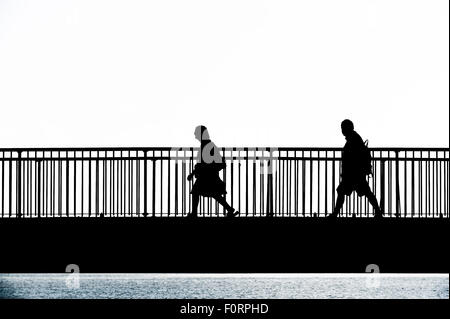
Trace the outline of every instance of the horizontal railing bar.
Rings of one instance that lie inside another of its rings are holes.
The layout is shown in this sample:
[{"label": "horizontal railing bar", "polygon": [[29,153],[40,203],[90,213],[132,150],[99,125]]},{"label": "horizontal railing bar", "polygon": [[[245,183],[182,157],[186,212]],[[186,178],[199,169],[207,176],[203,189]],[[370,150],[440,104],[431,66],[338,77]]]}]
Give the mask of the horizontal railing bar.
[{"label": "horizontal railing bar", "polygon": [[[63,152],[68,151],[72,152],[75,151],[160,151],[193,150],[198,150],[198,147],[64,147],[60,148],[54,147],[40,147],[36,148],[0,148],[0,152],[28,152],[59,151]],[[226,151],[239,151],[237,150],[246,151],[254,150],[263,151],[309,151],[341,151],[343,147],[222,147],[219,149]],[[431,152],[440,151],[449,151],[450,147],[370,147],[371,150],[376,151],[433,151]]]},{"label": "horizontal railing bar", "polygon": [[[370,150],[379,151],[449,151],[450,149],[449,147],[395,147],[369,147]],[[278,147],[277,150],[287,151],[302,150],[321,150],[338,151],[342,150],[342,147],[317,147],[319,148],[302,147],[298,148],[294,147]]]},{"label": "horizontal railing bar", "polygon": [[[150,157],[145,157],[47,157],[25,158],[0,158],[0,162],[19,162],[40,161],[52,161],[56,162],[60,161],[64,162],[69,161],[108,161],[131,160],[147,160],[151,161],[168,160],[185,160],[187,161],[193,159],[192,157],[169,157],[165,156],[159,157]],[[339,157],[334,158],[330,157],[279,157],[275,156],[271,157],[257,157],[251,156],[247,157],[243,156],[237,156],[235,157],[223,157],[227,160],[278,160],[301,161],[340,161],[343,159]],[[388,161],[411,162],[449,162],[450,158],[430,158],[426,157],[420,158],[407,158],[385,157],[372,157],[372,161]],[[196,160],[195,156],[193,160]]]},{"label": "horizontal railing bar", "polygon": [[[428,162],[432,161],[443,162],[449,162],[450,160],[449,158],[407,158],[385,157],[372,157],[373,162],[374,161],[396,161],[403,162],[407,161],[408,162],[412,161],[416,162],[419,161]],[[301,157],[303,158],[297,157],[275,157],[272,159],[277,160],[289,160],[300,161],[304,160],[319,161],[339,161],[342,159],[340,158],[335,158],[313,157]]]}]

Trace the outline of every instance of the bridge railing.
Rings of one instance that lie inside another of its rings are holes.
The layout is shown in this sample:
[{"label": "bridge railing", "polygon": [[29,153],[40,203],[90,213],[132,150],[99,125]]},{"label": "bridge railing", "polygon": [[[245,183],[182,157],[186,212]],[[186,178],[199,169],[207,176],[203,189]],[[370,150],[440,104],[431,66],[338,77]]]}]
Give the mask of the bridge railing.
[{"label": "bridge railing", "polygon": [[[182,217],[191,211],[192,203],[190,192],[193,182],[186,179],[196,163],[198,148],[61,148],[29,149],[0,149],[0,218],[79,217]],[[341,148],[250,148],[221,148],[227,167],[220,173],[227,186],[227,201],[245,217],[277,216],[282,217],[325,217],[333,211],[341,172]],[[449,148],[372,148],[373,176],[366,177],[386,217],[411,218],[449,218]],[[347,198],[340,215],[346,217],[357,217],[364,218],[373,216],[373,210],[366,198],[354,194]],[[224,215],[224,209],[208,197],[200,200],[199,217],[219,217]]]}]

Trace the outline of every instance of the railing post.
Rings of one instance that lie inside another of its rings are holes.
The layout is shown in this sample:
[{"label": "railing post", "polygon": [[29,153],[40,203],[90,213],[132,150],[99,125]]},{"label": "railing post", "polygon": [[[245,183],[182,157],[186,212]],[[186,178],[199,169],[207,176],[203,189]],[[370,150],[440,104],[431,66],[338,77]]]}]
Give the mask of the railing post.
[{"label": "railing post", "polygon": [[267,208],[266,216],[269,217],[273,217],[273,169],[272,154],[271,152],[269,156],[270,156],[268,164],[267,188],[267,203],[266,210]]},{"label": "railing post", "polygon": [[148,163],[147,156],[147,150],[144,150],[144,214],[143,212],[144,217],[146,217],[148,216],[148,212],[147,192],[147,186],[148,188],[147,181],[147,176],[148,166],[147,161]]},{"label": "railing post", "polygon": [[8,163],[8,173],[9,171],[8,178],[8,214],[11,219],[12,215],[12,192],[13,194],[12,187],[12,173],[11,175],[12,169],[12,163],[13,161],[11,157],[12,157],[12,152],[10,152],[10,157]]},{"label": "railing post", "polygon": [[385,160],[383,159],[381,159],[380,164],[381,165],[380,170],[380,193],[381,191],[380,198],[380,208],[383,213],[386,214],[385,209]]},{"label": "railing post", "polygon": [[155,217],[156,213],[156,163],[154,151],[153,150],[152,169],[152,217]]},{"label": "railing post", "polygon": [[246,201],[245,205],[246,209],[245,216],[248,216],[249,208],[249,188],[248,190],[249,184],[249,177],[248,166],[249,162],[248,153],[248,148],[245,148],[246,153],[245,158],[245,168],[246,172],[245,185],[245,195]]},{"label": "railing post", "polygon": [[399,151],[397,150],[395,151],[396,157],[396,163],[395,161],[396,167],[396,209],[396,215],[395,213],[396,218],[397,218],[401,217],[400,213],[401,208],[400,199],[399,177]]},{"label": "railing post", "polygon": [[37,207],[38,218],[42,217],[41,216],[41,160],[37,160],[36,162],[37,168],[37,180],[36,184],[37,188]]},{"label": "railing post", "polygon": [[17,171],[17,208],[16,217],[21,219],[22,215],[22,205],[21,207],[22,199],[22,174],[21,176],[22,168],[22,151],[18,151]]},{"label": "railing post", "polygon": [[[70,152],[66,151],[66,161],[65,159],[66,167],[65,181],[66,187],[65,197],[66,199],[66,216],[68,217],[70,216],[69,211],[69,180],[70,174],[69,176],[70,163],[68,157],[69,157],[69,153]],[[98,173],[96,173],[96,200],[96,218],[98,214]],[[97,172],[98,170],[98,161],[97,159],[96,166]]]},{"label": "railing post", "polygon": [[415,217],[415,166],[414,155],[414,151],[411,153],[413,154],[412,156],[413,160],[411,162],[411,202],[411,216],[412,218]]}]

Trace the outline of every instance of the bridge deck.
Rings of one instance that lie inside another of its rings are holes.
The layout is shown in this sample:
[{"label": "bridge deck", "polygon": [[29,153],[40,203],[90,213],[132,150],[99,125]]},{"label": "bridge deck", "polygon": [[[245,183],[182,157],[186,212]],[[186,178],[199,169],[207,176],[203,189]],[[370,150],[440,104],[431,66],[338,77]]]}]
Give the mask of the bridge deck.
[{"label": "bridge deck", "polygon": [[251,218],[228,219],[224,218],[213,219],[209,218],[188,219],[174,218],[43,218],[39,219],[4,219],[0,221],[0,239],[2,243],[0,272],[64,272],[67,264],[78,264],[82,272],[352,272],[361,273],[368,264],[377,264],[382,272],[435,272],[448,273],[447,246],[449,219],[386,219],[382,220],[350,218],[333,220],[321,218]]}]

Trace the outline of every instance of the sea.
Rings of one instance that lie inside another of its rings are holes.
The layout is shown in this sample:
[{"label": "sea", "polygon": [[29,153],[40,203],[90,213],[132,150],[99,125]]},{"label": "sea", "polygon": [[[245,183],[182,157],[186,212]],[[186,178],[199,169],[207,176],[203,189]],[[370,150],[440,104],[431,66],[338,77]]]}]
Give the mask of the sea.
[{"label": "sea", "polygon": [[90,274],[80,273],[44,274],[30,274],[2,273],[0,277],[0,298],[41,299],[325,299],[412,299],[449,299],[449,274],[305,274],[168,274]]}]

